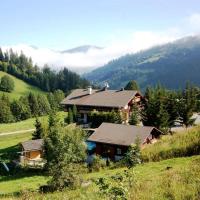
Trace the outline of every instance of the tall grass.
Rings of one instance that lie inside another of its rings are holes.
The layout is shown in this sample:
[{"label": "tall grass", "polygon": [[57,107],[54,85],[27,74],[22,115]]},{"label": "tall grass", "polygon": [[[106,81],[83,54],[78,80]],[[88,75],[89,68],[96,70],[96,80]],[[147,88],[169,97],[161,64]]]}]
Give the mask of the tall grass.
[{"label": "tall grass", "polygon": [[177,169],[173,169],[173,168],[163,171],[163,173],[149,180],[141,181],[137,184],[135,186],[132,190],[131,193],[131,198],[129,199],[136,200],[191,200],[199,200],[200,198],[200,169],[199,167],[200,163],[200,159],[198,156],[198,158],[194,160],[187,166],[183,166]]},{"label": "tall grass", "polygon": [[163,136],[163,138],[156,143],[148,146],[142,150],[142,157],[143,161],[147,162],[148,161],[160,161],[160,160],[172,158],[177,157],[189,156],[196,155],[200,154],[200,128],[199,126],[189,130],[188,130],[184,132],[177,133],[171,136]]}]

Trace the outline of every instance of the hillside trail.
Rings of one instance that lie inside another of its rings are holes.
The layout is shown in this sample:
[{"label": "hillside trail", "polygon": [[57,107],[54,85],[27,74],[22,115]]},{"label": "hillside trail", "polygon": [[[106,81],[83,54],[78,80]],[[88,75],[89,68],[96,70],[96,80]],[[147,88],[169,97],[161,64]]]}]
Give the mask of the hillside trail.
[{"label": "hillside trail", "polygon": [[35,129],[25,129],[27,130],[22,130],[10,132],[6,132],[0,133],[0,137],[3,136],[9,135],[16,134],[24,133],[31,132],[35,131]]}]

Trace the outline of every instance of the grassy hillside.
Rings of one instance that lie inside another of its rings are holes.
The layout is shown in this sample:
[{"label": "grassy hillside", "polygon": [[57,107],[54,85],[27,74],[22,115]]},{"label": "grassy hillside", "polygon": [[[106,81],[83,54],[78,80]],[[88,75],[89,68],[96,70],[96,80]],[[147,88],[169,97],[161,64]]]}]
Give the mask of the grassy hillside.
[{"label": "grassy hillside", "polygon": [[[198,196],[200,180],[200,171],[199,167],[200,161],[200,156],[194,156],[192,157],[171,159],[163,161],[157,162],[153,162],[138,166],[134,168],[134,178],[133,187],[129,188],[129,193],[130,199],[139,200],[167,200],[171,199],[178,200],[189,199],[194,200],[198,200]],[[22,190],[29,190],[29,192],[25,192],[23,194],[23,199],[94,199],[109,199],[99,193],[99,189],[94,182],[87,187],[69,191],[50,193],[45,195],[41,195],[34,192],[30,192],[36,189],[41,185],[46,183],[49,178],[41,175],[31,174],[28,177],[16,175],[13,177],[0,177],[0,186],[1,190],[0,195],[6,199],[6,193],[9,199],[18,199],[17,197],[12,195],[19,193]],[[89,174],[84,178],[95,181],[99,178],[103,177],[108,178],[117,174],[124,174],[124,168],[119,168],[112,170],[106,170],[94,173]],[[113,185],[115,182],[113,179]]]},{"label": "grassy hillside", "polygon": [[[32,118],[22,121],[14,123],[2,124],[0,124],[0,134],[2,133],[18,131],[22,130],[26,130],[35,128],[34,124],[35,122],[35,118]],[[59,118],[63,121],[67,114],[66,112],[58,112],[58,114]],[[48,116],[43,116],[38,118],[41,120],[42,121],[48,121]]]},{"label": "grassy hillside", "polygon": [[200,85],[199,72],[200,74],[200,36],[194,37],[187,37],[171,43],[164,45],[159,46],[134,54],[126,55],[110,62],[104,66],[96,69],[90,73],[86,74],[85,77],[89,80],[95,83],[102,85],[107,81],[112,89],[119,89],[127,84],[131,80],[136,80],[139,84],[141,89],[145,89],[149,85],[154,85],[159,82],[163,85],[169,88],[174,89],[178,89],[185,86],[187,80],[195,84],[196,85]]},{"label": "grassy hillside", "polygon": [[143,149],[142,154],[143,160],[147,162],[148,161],[158,161],[171,158],[195,155],[199,155],[200,153],[200,126],[195,127],[195,128],[185,131],[179,133],[175,133],[174,135],[163,136],[158,142],[154,144],[148,145]]},{"label": "grassy hillside", "polygon": [[[30,92],[37,93],[45,93],[42,90],[36,87],[32,86],[17,78],[11,75],[4,72],[0,71],[0,78],[5,75],[6,75],[10,76],[13,80],[15,84],[15,87],[13,92],[9,93],[4,93],[7,95],[12,99],[17,99],[21,96],[26,94]],[[3,92],[0,91],[0,96]]]}]

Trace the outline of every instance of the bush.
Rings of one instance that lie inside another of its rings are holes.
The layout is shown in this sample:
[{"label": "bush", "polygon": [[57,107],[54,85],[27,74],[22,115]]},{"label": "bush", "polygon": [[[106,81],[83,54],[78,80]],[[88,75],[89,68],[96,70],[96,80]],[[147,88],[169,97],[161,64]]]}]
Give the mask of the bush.
[{"label": "bush", "polygon": [[135,144],[131,145],[128,150],[128,151],[125,156],[123,160],[124,160],[125,165],[129,168],[136,166],[136,165],[141,163],[141,157],[140,142],[139,138],[137,138],[135,142]]},{"label": "bush", "polygon": [[6,92],[12,92],[14,89],[14,81],[8,76],[6,75],[1,78],[0,86],[0,90]]},{"label": "bush", "polygon": [[96,171],[100,171],[102,169],[106,167],[106,160],[102,159],[100,156],[96,155],[93,157],[92,163],[91,163],[88,165],[90,173],[91,172]]},{"label": "bush", "polygon": [[97,111],[90,113],[90,115],[88,117],[88,121],[92,123],[92,127],[95,128],[99,127],[103,122],[108,122],[112,123],[121,124],[122,122],[122,117],[120,113],[121,112],[117,112],[113,110],[110,112],[97,112]]}]

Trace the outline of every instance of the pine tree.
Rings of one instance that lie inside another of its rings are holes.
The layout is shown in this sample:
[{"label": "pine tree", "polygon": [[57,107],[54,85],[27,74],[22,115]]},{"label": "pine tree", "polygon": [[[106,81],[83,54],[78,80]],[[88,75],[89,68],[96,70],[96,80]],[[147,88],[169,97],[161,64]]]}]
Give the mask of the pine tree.
[{"label": "pine tree", "polygon": [[49,130],[51,127],[54,127],[60,124],[59,121],[60,121],[58,116],[55,110],[52,110],[49,115],[48,122],[49,126]]},{"label": "pine tree", "polygon": [[65,96],[62,90],[56,90],[53,92],[54,98],[57,104],[57,108],[59,109],[60,108],[60,104],[62,100],[63,100]]},{"label": "pine tree", "polygon": [[68,124],[70,124],[74,122],[73,116],[73,112],[72,112],[71,108],[69,108],[68,115]]},{"label": "pine tree", "polygon": [[180,119],[183,125],[185,125],[187,127],[194,124],[195,119],[192,119],[192,116],[195,109],[197,100],[196,101],[195,91],[194,87],[193,87],[188,83],[187,82],[185,90],[183,92],[182,96],[179,100],[179,113]]},{"label": "pine tree", "polygon": [[53,93],[48,93],[47,98],[49,103],[52,110],[58,110],[58,106],[54,96]]},{"label": "pine tree", "polygon": [[42,124],[39,120],[40,119],[36,118],[35,125],[36,130],[33,132],[32,137],[33,140],[40,139],[42,138],[44,133],[43,129]]},{"label": "pine tree", "polygon": [[2,61],[3,63],[4,59],[4,55],[1,48],[0,49],[0,61]]},{"label": "pine tree", "polygon": [[73,110],[72,108],[74,122],[77,122],[77,109],[76,105],[73,105]]},{"label": "pine tree", "polygon": [[169,115],[167,111],[166,100],[167,102],[167,93],[165,89],[160,84],[153,89],[148,89],[148,98],[144,104],[144,108],[142,114],[142,120],[144,125],[149,126],[154,126],[159,129],[163,130],[166,133],[169,127]]},{"label": "pine tree", "polygon": [[177,120],[179,116],[178,115],[178,98],[177,93],[173,92],[170,92],[166,100],[165,106],[166,104],[166,109],[169,115],[169,126],[170,128],[174,126],[176,121]]},{"label": "pine tree", "polygon": [[39,107],[37,99],[37,96],[35,94],[31,93],[29,93],[28,98],[29,104],[31,111],[32,115],[34,116],[38,116],[39,114]]},{"label": "pine tree", "polygon": [[32,115],[31,114],[31,110],[29,105],[28,96],[21,96],[19,100],[20,104],[23,104],[23,108],[21,112],[21,120],[27,119],[31,117]]},{"label": "pine tree", "polygon": [[9,102],[5,100],[1,97],[0,100],[0,123],[9,123],[14,121],[14,118],[11,111]]},{"label": "pine tree", "polygon": [[44,95],[39,94],[37,97],[38,105],[39,113],[38,113],[40,116],[45,115],[50,113],[51,108],[48,100],[46,96]]},{"label": "pine tree", "polygon": [[139,114],[140,116],[138,108],[135,104],[134,106],[133,104],[132,111],[129,122],[130,125],[137,125],[139,122],[140,118]]},{"label": "pine tree", "polygon": [[136,81],[134,80],[130,81],[129,81],[127,85],[126,85],[124,89],[127,90],[134,90],[139,91],[139,87]]}]

